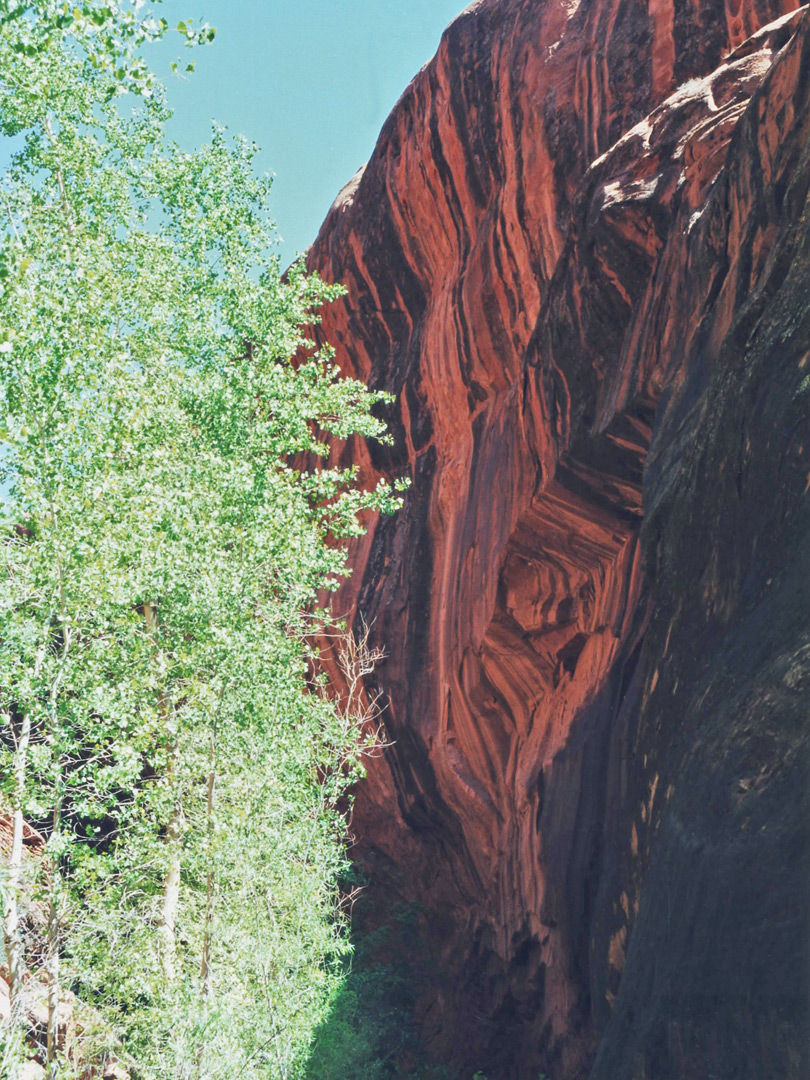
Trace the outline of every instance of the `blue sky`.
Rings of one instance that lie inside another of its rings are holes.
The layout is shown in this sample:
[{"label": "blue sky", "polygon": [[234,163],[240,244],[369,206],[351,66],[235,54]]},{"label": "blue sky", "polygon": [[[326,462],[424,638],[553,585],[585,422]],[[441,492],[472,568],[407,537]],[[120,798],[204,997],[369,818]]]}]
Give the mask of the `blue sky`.
[{"label": "blue sky", "polygon": [[[175,116],[168,132],[187,149],[208,139],[212,118],[251,138],[262,147],[258,168],[276,173],[271,207],[283,242],[282,260],[285,264],[312,241],[338,190],[370,156],[382,123],[411,78],[436,51],[443,28],[464,8],[466,0],[167,0],[155,9],[173,24],[187,18],[201,19],[218,28],[214,45],[189,51],[179,48],[176,39],[158,47],[150,62],[160,76],[165,75]],[[169,75],[170,58],[195,61],[196,72],[186,80]]]}]

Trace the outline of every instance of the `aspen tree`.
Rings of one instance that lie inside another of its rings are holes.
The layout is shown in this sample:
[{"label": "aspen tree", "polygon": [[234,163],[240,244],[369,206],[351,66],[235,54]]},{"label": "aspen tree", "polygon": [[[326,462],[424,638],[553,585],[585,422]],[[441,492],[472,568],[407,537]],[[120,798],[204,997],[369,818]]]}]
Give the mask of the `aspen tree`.
[{"label": "aspen tree", "polygon": [[[0,480],[4,493],[0,539],[0,711],[4,716],[2,792],[13,818],[14,838],[6,882],[5,940],[16,995],[24,980],[19,911],[25,887],[19,839],[24,813],[48,836],[39,884],[49,907],[46,958],[32,951],[28,986],[48,985],[49,1013],[46,1054],[52,1076],[113,1052],[130,1054],[143,1077],[293,1077],[335,989],[345,948],[336,878],[345,864],[343,795],[360,770],[365,735],[330,700],[306,690],[315,597],[346,573],[342,539],[360,533],[359,511],[392,511],[399,501],[387,485],[363,492],[353,470],[328,467],[328,439],[387,437],[370,408],[388,399],[339,374],[329,349],[316,350],[307,336],[319,306],[340,293],[295,265],[282,277],[267,211],[269,181],[253,174],[254,146],[215,127],[210,143],[188,154],[164,140],[165,94],[143,58],[145,47],[170,32],[167,22],[124,0],[0,0],[0,132],[24,137],[0,188],[0,393],[4,410]],[[87,1005],[82,1048],[66,1048],[58,1016],[69,985],[72,1000]],[[170,31],[188,45],[212,40],[213,29],[183,21]],[[309,473],[290,464],[306,455],[317,464]]]}]

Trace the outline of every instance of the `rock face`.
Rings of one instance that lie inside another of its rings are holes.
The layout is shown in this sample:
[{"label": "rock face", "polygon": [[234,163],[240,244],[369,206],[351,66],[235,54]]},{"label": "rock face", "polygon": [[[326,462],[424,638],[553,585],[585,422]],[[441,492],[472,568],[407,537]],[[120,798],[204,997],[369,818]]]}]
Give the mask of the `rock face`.
[{"label": "rock face", "polygon": [[421,904],[424,949],[435,957],[436,977],[424,990],[419,1010],[427,1043],[440,1058],[495,1080],[535,1080],[541,1068],[555,1080],[805,1080],[810,1073],[810,756],[807,721],[810,667],[810,15],[791,0],[477,0],[446,31],[437,56],[411,83],[387,122],[370,163],[339,196],[310,253],[309,266],[348,286],[348,296],[327,311],[322,330],[345,370],[395,394],[393,449],[349,444],[334,455],[358,464],[365,479],[409,472],[414,483],[397,518],[373,522],[351,554],[355,572],[336,602],[341,610],[370,623],[388,658],[374,676],[386,695],[390,749],[374,762],[358,795],[354,826],[372,897],[381,909],[400,899]]}]

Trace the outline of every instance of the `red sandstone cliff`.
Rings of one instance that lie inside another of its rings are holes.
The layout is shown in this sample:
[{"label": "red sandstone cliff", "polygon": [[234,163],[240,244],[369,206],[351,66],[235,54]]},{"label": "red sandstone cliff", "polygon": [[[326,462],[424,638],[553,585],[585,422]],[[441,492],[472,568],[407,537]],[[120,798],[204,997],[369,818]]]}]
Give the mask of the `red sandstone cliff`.
[{"label": "red sandstone cliff", "polygon": [[385,126],[370,164],[339,196],[309,256],[309,265],[350,290],[327,314],[322,328],[346,370],[395,393],[393,450],[355,445],[342,449],[366,474],[410,472],[414,482],[401,515],[373,525],[353,553],[354,573],[338,605],[367,619],[389,656],[376,676],[388,699],[387,730],[395,742],[358,793],[355,827],[373,895],[418,900],[424,909],[424,948],[436,953],[439,973],[420,1003],[425,1037],[440,1058],[484,1069],[492,1080],[534,1080],[541,1067],[557,1080],[807,1078],[810,993],[807,689],[810,685],[810,461],[810,226],[810,17],[791,0],[648,0],[478,0],[446,30],[437,58],[412,81]]}]

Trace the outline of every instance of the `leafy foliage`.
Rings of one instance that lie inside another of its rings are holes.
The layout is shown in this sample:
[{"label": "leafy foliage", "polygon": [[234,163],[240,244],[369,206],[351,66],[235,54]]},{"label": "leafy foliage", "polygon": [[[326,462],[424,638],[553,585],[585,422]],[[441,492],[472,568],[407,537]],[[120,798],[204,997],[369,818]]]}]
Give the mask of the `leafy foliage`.
[{"label": "leafy foliage", "polygon": [[418,960],[413,945],[420,916],[418,905],[400,905],[385,924],[372,930],[354,929],[355,949],[345,958],[346,976],[329,1013],[318,1029],[307,1066],[306,1080],[395,1080],[406,1075],[411,1080],[461,1080],[460,1074],[436,1063],[421,1045],[420,1034],[414,1015],[418,990],[437,978],[437,972],[424,970],[424,959]]},{"label": "leafy foliage", "polygon": [[[211,143],[188,155],[166,142],[164,91],[142,58],[141,48],[170,30],[135,2],[0,1],[0,131],[24,140],[0,186],[5,222],[0,250],[0,391],[5,415],[0,477],[6,491],[0,547],[0,708],[4,717],[2,795],[8,810],[35,822],[48,838],[38,874],[29,866],[11,872],[6,905],[7,950],[19,934],[15,911],[26,889],[48,906],[50,931],[46,955],[27,957],[57,1001],[66,986],[93,1009],[98,1022],[84,1021],[82,1059],[126,1052],[136,1076],[293,1076],[337,985],[346,948],[335,882],[344,862],[341,798],[361,768],[366,733],[321,693],[307,692],[313,600],[347,573],[340,540],[360,532],[360,510],[391,511],[398,503],[388,487],[362,492],[353,471],[328,466],[327,438],[386,437],[370,408],[385,398],[340,375],[329,349],[316,350],[306,337],[319,305],[340,293],[297,266],[281,276],[267,212],[269,181],[252,173],[253,145],[215,128]],[[214,30],[182,22],[176,29],[186,44],[209,41]],[[49,1061],[56,1076],[59,1023],[52,1001]],[[293,464],[306,455],[318,465],[306,473]]]}]

